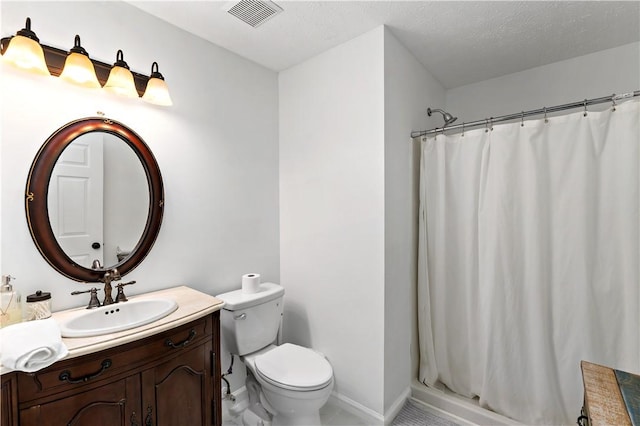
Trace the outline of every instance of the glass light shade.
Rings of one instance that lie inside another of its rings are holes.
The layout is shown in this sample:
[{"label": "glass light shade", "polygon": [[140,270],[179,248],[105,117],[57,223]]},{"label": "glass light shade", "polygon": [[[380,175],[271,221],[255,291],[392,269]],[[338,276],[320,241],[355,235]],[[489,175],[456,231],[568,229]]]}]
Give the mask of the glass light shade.
[{"label": "glass light shade", "polygon": [[42,47],[38,42],[22,35],[17,35],[12,37],[5,53],[3,56],[4,60],[13,65],[20,68],[36,74],[47,75],[51,75],[46,65]]},{"label": "glass light shade", "polygon": [[74,84],[89,88],[99,88],[101,87],[96,75],[94,67],[88,56],[78,53],[72,52],[67,56],[62,74],[60,74],[60,78]]},{"label": "glass light shade", "polygon": [[104,89],[116,94],[128,97],[139,97],[138,93],[136,89],[132,73],[128,69],[118,66],[114,66],[111,70],[108,78],[105,84]]},{"label": "glass light shade", "polygon": [[163,106],[170,106],[173,104],[169,93],[168,87],[164,80],[157,78],[151,77],[148,82],[142,99],[150,103]]}]

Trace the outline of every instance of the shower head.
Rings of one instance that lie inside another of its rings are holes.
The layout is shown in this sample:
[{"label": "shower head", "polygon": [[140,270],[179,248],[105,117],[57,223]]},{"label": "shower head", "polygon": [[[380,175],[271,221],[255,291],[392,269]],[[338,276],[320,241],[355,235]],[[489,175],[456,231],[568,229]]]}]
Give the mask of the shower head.
[{"label": "shower head", "polygon": [[453,117],[451,114],[444,111],[440,109],[434,109],[428,108],[427,111],[428,116],[431,116],[433,112],[438,112],[442,114],[444,119],[445,123],[443,127],[445,127],[454,122],[457,120],[457,117]]}]

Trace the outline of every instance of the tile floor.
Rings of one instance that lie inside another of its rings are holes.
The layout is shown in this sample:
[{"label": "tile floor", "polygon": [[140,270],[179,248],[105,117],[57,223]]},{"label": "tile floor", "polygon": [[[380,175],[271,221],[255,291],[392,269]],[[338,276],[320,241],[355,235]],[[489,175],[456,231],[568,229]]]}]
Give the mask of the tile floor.
[{"label": "tile floor", "polygon": [[[321,422],[323,426],[368,426],[368,423],[363,419],[341,408],[330,400],[320,411]],[[242,426],[242,421],[241,417],[234,417],[226,408],[223,402],[223,426]]]},{"label": "tile floor", "polygon": [[[330,400],[320,411],[322,426],[371,426],[367,421],[350,412],[343,409],[336,405],[332,404]],[[445,425],[449,425],[453,424],[462,425],[473,426],[473,424],[462,419],[444,412],[421,402],[413,400],[413,403],[422,410],[430,414],[425,417],[424,424]]]},{"label": "tile floor", "polygon": [[[365,419],[358,416],[342,408],[335,402],[330,399],[328,403],[320,410],[320,415],[322,426],[370,426],[369,422]],[[223,426],[242,426],[242,422],[241,418],[231,416],[225,408],[223,403]],[[449,417],[445,413],[432,410],[426,404],[423,408],[435,414],[443,417],[443,419]],[[450,417],[449,420],[456,421],[461,419],[454,417]],[[460,424],[470,424],[466,422],[459,423]]]},{"label": "tile floor", "polygon": [[[327,403],[320,411],[321,422],[323,426],[368,426],[367,422],[355,415],[331,403]],[[241,418],[234,417],[225,411],[223,414],[223,426],[241,426],[242,422]]]},{"label": "tile floor", "polygon": [[367,426],[368,424],[364,420],[353,414],[343,409],[336,405],[330,400],[320,411],[321,422],[323,426]]}]

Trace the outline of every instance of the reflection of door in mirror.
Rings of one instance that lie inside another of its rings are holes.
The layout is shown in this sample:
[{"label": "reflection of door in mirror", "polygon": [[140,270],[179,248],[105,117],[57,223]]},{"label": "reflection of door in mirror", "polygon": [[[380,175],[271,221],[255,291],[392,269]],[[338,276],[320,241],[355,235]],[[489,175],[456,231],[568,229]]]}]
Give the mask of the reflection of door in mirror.
[{"label": "reflection of door in mirror", "polygon": [[53,170],[49,186],[48,200],[49,218],[52,229],[60,246],[74,262],[90,269],[92,261],[96,259],[103,263],[103,153],[102,133],[89,133],[76,140],[63,151]]},{"label": "reflection of door in mirror", "polygon": [[149,209],[149,193],[146,174],[138,157],[130,146],[117,136],[104,132],[92,132],[81,135],[66,147],[57,161],[50,181],[48,203],[50,224],[58,243],[68,257],[83,267],[90,268],[94,260],[99,260],[104,269],[112,267],[128,257],[129,253],[135,249],[144,231]]}]

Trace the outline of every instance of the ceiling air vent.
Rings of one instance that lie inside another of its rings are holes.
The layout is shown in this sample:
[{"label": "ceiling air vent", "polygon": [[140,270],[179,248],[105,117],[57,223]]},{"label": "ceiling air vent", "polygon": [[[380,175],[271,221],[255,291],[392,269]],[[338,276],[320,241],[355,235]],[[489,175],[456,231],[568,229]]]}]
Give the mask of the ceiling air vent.
[{"label": "ceiling air vent", "polygon": [[251,0],[242,0],[238,2],[231,2],[224,8],[227,12],[253,27],[257,27],[273,17],[283,11],[283,9],[271,1]]}]

